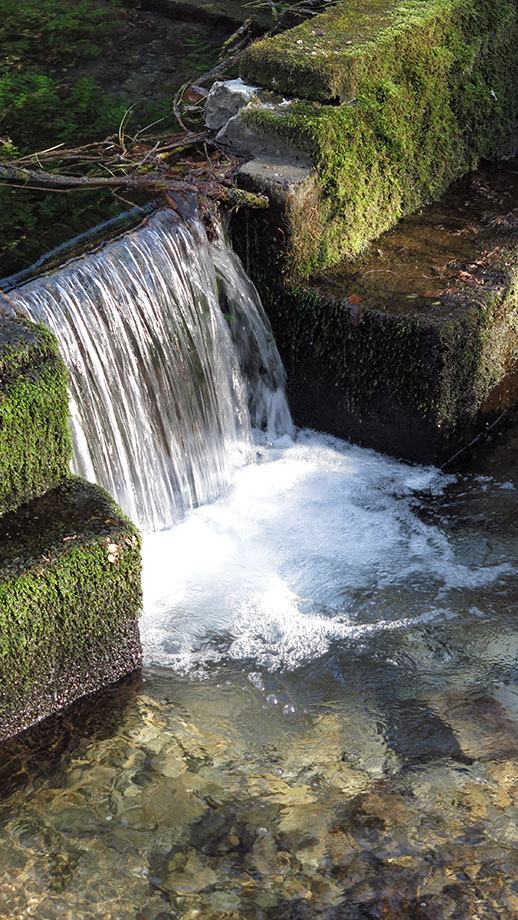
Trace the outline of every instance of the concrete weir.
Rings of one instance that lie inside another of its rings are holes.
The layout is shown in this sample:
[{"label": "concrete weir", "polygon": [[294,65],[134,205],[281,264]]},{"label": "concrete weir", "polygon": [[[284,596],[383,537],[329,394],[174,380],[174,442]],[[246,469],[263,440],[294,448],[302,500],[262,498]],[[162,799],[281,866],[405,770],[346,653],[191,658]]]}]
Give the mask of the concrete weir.
[{"label": "concrete weir", "polygon": [[288,375],[290,401],[295,418],[304,425],[321,428],[361,444],[421,463],[444,463],[518,401],[518,159],[489,166],[454,184],[439,202],[404,220],[377,240],[366,254],[352,262],[343,262],[315,278],[267,295],[267,305]]},{"label": "concrete weir", "polygon": [[142,663],[137,623],[141,607],[140,568],[140,539],[134,527],[104,490],[68,473],[71,450],[68,423],[67,375],[53,335],[44,327],[14,316],[2,316],[0,323],[0,689],[0,741],[10,737],[80,697],[122,677]]},{"label": "concrete weir", "polygon": [[[214,87],[206,107],[221,118],[218,138],[222,146],[245,155],[239,178],[244,188],[269,195],[271,209],[234,220],[234,240],[267,306],[286,368],[295,420],[402,457],[423,462],[442,462],[517,400],[516,275],[517,237],[503,228],[512,224],[517,167],[509,161],[506,183],[514,189],[485,200],[480,178],[466,191],[474,206],[472,216],[451,184],[506,148],[518,121],[518,8],[507,0],[420,0],[410,6],[398,0],[352,0],[273,38],[253,43],[242,62],[242,86]],[[413,277],[398,247],[398,234],[417,267]],[[230,119],[223,124],[223,96],[230,99]],[[446,195],[437,212],[429,206]],[[433,230],[445,221],[449,231]]]},{"label": "concrete weir", "polygon": [[[473,175],[482,160],[502,150],[518,121],[518,9],[514,0],[350,0],[280,35],[253,44],[242,61],[242,80],[212,89],[206,113],[221,146],[245,155],[240,171],[241,186],[270,196],[270,209],[234,217],[234,240],[264,299],[287,370],[295,420],[415,461],[442,462],[518,400],[518,161],[510,159]],[[142,663],[137,623],[141,605],[139,533],[104,490],[68,473],[70,449],[66,372],[51,332],[14,314],[0,320],[0,740],[10,737],[78,698],[122,677]],[[160,7],[177,7],[175,0],[161,0]]]}]

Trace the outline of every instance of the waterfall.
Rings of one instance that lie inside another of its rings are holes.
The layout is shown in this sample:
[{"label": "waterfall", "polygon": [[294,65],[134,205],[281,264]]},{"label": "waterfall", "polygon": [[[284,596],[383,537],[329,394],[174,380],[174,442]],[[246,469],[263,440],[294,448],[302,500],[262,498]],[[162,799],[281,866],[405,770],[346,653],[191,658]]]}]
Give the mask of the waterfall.
[{"label": "waterfall", "polygon": [[161,530],[182,518],[186,511],[215,497],[228,486],[233,470],[252,458],[251,424],[265,428],[271,437],[292,429],[284,393],[284,371],[255,288],[221,234],[211,244],[198,218],[182,225],[172,210],[158,212],[134,231],[25,285],[14,296],[32,319],[48,326],[56,335],[70,375],[71,428],[74,446],[73,471],[106,487],[133,520],[145,530]]}]

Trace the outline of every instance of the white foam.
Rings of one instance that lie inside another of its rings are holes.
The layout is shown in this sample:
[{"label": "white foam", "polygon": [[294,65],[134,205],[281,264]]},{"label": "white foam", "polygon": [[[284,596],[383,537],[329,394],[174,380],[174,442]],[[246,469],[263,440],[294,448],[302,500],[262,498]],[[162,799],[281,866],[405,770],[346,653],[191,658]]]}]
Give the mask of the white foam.
[{"label": "white foam", "polygon": [[258,439],[257,462],[237,472],[233,486],[222,498],[197,510],[172,530],[144,537],[144,576],[145,610],[142,627],[146,661],[188,670],[227,659],[254,661],[263,669],[293,668],[326,652],[334,641],[355,641],[383,630],[396,630],[455,615],[455,598],[461,589],[473,589],[493,582],[507,571],[503,565],[482,567],[456,558],[455,549],[440,528],[422,521],[415,510],[415,492],[439,493],[451,479],[434,468],[413,467],[312,431],[302,431],[295,442],[286,437],[270,445],[263,434]]}]

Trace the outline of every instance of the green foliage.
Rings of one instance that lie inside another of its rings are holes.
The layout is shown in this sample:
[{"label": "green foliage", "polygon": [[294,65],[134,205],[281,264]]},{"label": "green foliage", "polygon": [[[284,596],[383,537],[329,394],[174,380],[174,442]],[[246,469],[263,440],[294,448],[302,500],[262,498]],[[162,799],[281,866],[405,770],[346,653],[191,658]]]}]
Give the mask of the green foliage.
[{"label": "green foliage", "polygon": [[88,0],[72,4],[64,0],[48,0],[43,4],[38,0],[4,0],[0,28],[0,134],[9,137],[23,153],[62,141],[73,142],[96,138],[116,129],[124,108],[121,103],[106,96],[99,85],[87,76],[73,83],[67,75],[71,67],[84,60],[99,55],[113,25],[115,9],[98,9]]},{"label": "green foliage", "polygon": [[217,63],[220,48],[197,31],[184,40],[185,48],[185,61],[197,72],[207,72]]},{"label": "green foliage", "polygon": [[0,73],[0,132],[15,139],[17,147],[25,149],[34,144],[35,136],[42,137],[43,145],[47,144],[51,130],[50,126],[60,113],[61,104],[54,81],[49,77],[36,71],[11,72],[7,69]]},{"label": "green foliage", "polygon": [[47,71],[49,67],[60,69],[66,68],[81,58],[98,56],[103,49],[96,39],[107,34],[113,26],[115,11],[118,0],[113,3],[113,9],[99,9],[89,0],[74,3],[65,0],[3,0],[0,27],[0,57],[3,66],[25,69],[32,66],[37,66]]},{"label": "green foliage", "polygon": [[[126,107],[121,101],[108,97],[96,81],[87,75],[73,80],[71,74],[75,66],[99,55],[113,28],[119,0],[113,0],[111,7],[98,8],[91,0],[44,0],[3,0],[0,27],[0,137],[5,141],[0,146],[0,162],[60,144],[73,145],[101,138],[116,132]],[[46,249],[121,210],[110,195],[82,191],[75,196],[0,188],[0,274],[7,274],[29,264]]]},{"label": "green foliage", "polygon": [[[50,77],[34,70],[28,70],[23,72],[0,72],[0,133],[13,139],[19,151],[28,153],[60,142],[79,143],[84,140],[99,138],[115,132],[125,109],[123,104],[106,96],[101,88],[92,78],[84,77],[72,85],[64,96],[60,84]],[[5,149],[2,153],[2,159],[7,159]]]}]

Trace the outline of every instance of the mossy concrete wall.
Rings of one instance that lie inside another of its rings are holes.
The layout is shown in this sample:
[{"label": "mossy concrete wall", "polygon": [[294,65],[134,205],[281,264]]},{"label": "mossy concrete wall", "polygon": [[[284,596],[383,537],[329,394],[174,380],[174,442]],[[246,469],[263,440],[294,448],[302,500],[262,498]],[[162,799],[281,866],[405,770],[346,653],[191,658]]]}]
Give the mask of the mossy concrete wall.
[{"label": "mossy concrete wall", "polygon": [[453,179],[476,167],[481,158],[492,155],[503,143],[518,120],[518,6],[514,0],[415,0],[410,4],[401,0],[349,0],[281,35],[252,44],[242,63],[242,78],[299,99],[282,109],[251,103],[241,117],[260,132],[312,157],[316,171],[314,187],[287,211],[282,228],[289,275],[304,278],[344,258],[355,258],[366,246],[402,216],[439,197]]},{"label": "mossy concrete wall", "polygon": [[350,440],[415,461],[443,463],[508,408],[518,404],[518,160],[485,168],[455,185],[439,203],[404,221],[379,239],[376,248],[355,263],[344,263],[315,282],[282,287],[272,284],[272,275],[266,271],[258,280],[287,371],[290,404],[297,424],[323,429]]},{"label": "mossy concrete wall", "polygon": [[68,422],[68,376],[54,337],[47,328],[19,317],[2,315],[0,319],[0,740],[8,738],[78,698],[116,680],[141,665],[141,650],[137,623],[141,608],[140,541],[137,531],[105,491],[69,474],[71,443]]},{"label": "mossy concrete wall", "polygon": [[54,336],[44,327],[19,318],[0,314],[0,515],[56,486],[67,473],[71,457],[71,444],[68,423],[68,376]]},{"label": "mossy concrete wall", "polygon": [[518,301],[515,293],[499,302],[492,299],[474,309],[467,308],[460,295],[450,301],[453,316],[435,320],[420,314],[400,315],[369,308],[363,309],[360,320],[355,308],[304,287],[290,291],[270,304],[274,329],[287,368],[289,400],[295,420],[301,425],[322,429],[359,444],[417,462],[441,464],[449,459],[478,432],[494,421],[504,409],[517,405],[518,381],[507,377],[507,366],[518,340]]},{"label": "mossy concrete wall", "polygon": [[0,740],[9,737],[60,709],[76,699],[118,679],[141,665],[141,649],[137,625],[141,604],[140,571],[140,539],[134,527],[104,490],[75,477],[71,477],[45,495],[0,518]]}]

